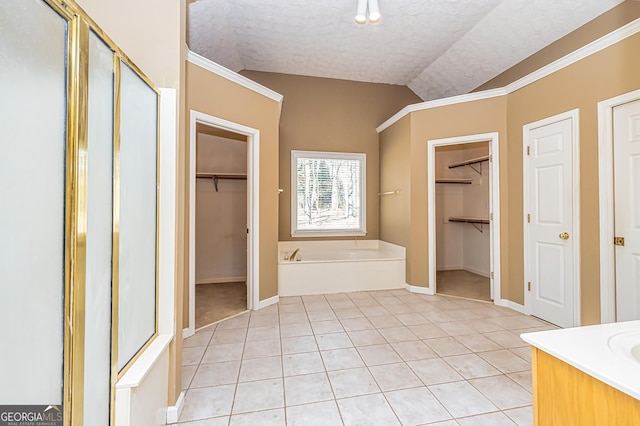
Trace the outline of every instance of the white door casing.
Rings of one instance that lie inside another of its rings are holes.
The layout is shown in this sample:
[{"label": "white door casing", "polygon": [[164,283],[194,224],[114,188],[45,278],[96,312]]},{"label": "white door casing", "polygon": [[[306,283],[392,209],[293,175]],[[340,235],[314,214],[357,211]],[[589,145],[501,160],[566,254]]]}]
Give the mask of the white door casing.
[{"label": "white door casing", "polygon": [[199,123],[247,136],[248,147],[247,152],[247,209],[248,235],[247,258],[247,309],[252,310],[259,308],[259,176],[259,163],[260,131],[255,129],[196,111],[191,109],[190,116],[190,142],[189,201],[190,205],[189,220],[189,323],[183,328],[183,338],[195,334],[195,215],[195,201],[196,147],[197,139],[196,124]]},{"label": "white door casing", "polygon": [[526,312],[563,327],[579,325],[579,271],[578,218],[577,153],[578,111],[575,110],[527,125],[523,127],[524,155],[524,219],[525,242],[524,246],[525,274],[525,300]]},{"label": "white door casing", "polygon": [[469,143],[484,142],[489,142],[489,152],[491,159],[489,169],[490,182],[489,197],[489,203],[490,213],[492,217],[490,227],[490,247],[491,295],[496,305],[508,306],[518,310],[518,305],[501,299],[500,247],[500,194],[499,171],[499,133],[488,133],[432,140],[428,140],[427,159],[428,172],[427,181],[428,231],[430,237],[428,243],[429,271],[429,286],[426,290],[426,294],[434,295],[436,291],[436,244],[435,237],[436,233],[435,192],[435,147]]},{"label": "white door casing", "polygon": [[614,247],[615,257],[616,321],[626,321],[640,319],[640,141],[640,100],[613,107],[614,196],[614,236],[624,238],[624,246],[618,245]]}]

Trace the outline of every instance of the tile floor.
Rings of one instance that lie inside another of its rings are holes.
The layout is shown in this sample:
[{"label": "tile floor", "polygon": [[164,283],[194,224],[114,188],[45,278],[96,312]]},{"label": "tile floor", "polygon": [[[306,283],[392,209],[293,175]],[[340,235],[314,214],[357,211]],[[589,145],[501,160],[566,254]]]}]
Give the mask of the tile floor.
[{"label": "tile floor", "polygon": [[530,349],[519,337],[519,333],[556,328],[540,320],[489,303],[449,297],[418,295],[402,290],[393,290],[281,298],[279,303],[259,311],[249,312],[202,330],[184,341],[182,378],[186,397],[180,423],[187,425],[305,425],[519,425],[532,425]]}]

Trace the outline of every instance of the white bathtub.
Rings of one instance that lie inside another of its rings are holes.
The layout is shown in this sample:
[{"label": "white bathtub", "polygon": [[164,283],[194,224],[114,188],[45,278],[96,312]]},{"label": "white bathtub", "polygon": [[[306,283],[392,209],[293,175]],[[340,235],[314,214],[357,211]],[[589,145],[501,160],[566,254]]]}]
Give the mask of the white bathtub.
[{"label": "white bathtub", "polygon": [[[351,241],[306,241],[302,242],[290,241],[279,243],[278,287],[280,296],[289,296],[405,288],[405,267],[406,261],[405,248],[382,241],[375,240]],[[290,256],[297,247],[300,260],[285,260],[285,255]]]}]

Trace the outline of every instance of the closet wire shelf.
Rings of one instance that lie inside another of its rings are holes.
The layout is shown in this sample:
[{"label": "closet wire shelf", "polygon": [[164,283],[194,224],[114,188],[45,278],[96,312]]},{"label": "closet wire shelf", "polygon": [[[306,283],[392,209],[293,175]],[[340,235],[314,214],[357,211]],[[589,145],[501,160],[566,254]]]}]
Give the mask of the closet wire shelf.
[{"label": "closet wire shelf", "polygon": [[479,232],[483,233],[483,225],[489,225],[490,221],[489,219],[469,217],[449,217],[449,222],[464,223],[468,223],[474,226]]}]

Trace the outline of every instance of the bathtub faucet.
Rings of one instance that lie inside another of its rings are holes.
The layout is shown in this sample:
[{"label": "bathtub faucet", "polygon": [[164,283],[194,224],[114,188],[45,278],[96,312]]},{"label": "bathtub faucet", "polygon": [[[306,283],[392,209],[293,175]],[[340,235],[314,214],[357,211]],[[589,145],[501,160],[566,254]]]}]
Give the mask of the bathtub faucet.
[{"label": "bathtub faucet", "polygon": [[289,258],[290,262],[291,261],[295,260],[296,256],[296,255],[299,251],[301,249],[297,248],[296,248],[294,252],[293,252]]}]

